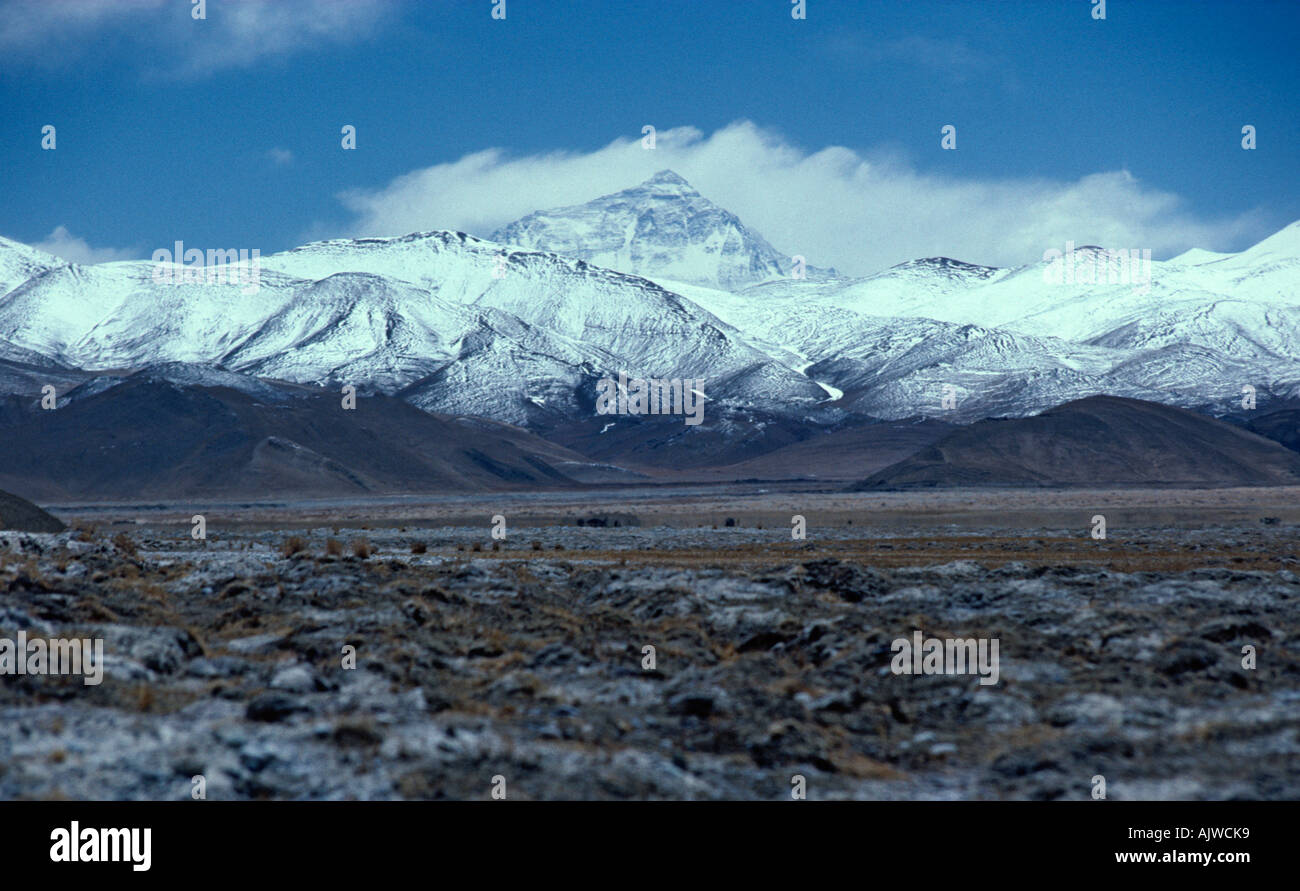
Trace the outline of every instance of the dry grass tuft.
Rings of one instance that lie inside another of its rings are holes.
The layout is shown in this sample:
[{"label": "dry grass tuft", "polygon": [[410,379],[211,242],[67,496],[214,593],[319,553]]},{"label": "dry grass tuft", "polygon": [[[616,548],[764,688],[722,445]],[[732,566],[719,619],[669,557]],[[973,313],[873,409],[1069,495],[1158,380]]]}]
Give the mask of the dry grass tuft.
[{"label": "dry grass tuft", "polygon": [[112,540],[113,545],[124,554],[133,558],[138,556],[138,550],[136,545],[132,539],[123,532],[119,532]]}]

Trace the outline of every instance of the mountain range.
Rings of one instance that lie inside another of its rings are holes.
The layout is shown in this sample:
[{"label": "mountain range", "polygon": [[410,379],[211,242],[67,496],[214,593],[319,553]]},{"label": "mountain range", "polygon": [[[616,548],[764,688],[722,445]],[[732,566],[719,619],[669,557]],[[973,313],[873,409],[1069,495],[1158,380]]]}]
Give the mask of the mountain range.
[{"label": "mountain range", "polygon": [[[450,230],[318,242],[261,258],[258,282],[159,282],[157,264],[143,260],[78,266],[9,239],[0,239],[0,390],[25,412],[53,385],[60,409],[106,396],[114,388],[152,386],[237,394],[250,440],[287,440],[326,457],[267,419],[252,421],[253,406],[335,404],[344,386],[375,400],[401,401],[434,417],[476,417],[532,434],[531,454],[632,467],[740,464],[825,434],[845,443],[873,441],[884,433],[850,434],[841,431],[929,418],[941,426],[1032,415],[1100,393],[1228,416],[1252,398],[1260,413],[1300,400],[1300,222],[1235,255],[1193,250],[1167,261],[1145,261],[1114,275],[1115,255],[1094,246],[1053,245],[1059,256],[1017,268],[993,268],[942,257],[917,259],[856,279],[793,260],[668,170],[639,185],[580,205],[535,212],[494,232],[490,241]],[[632,378],[703,380],[704,424],[688,428],[677,419],[597,415],[597,381],[623,372]],[[348,459],[365,489],[383,489],[393,481]],[[549,462],[537,479],[572,478]],[[1275,418],[1278,440],[1294,432]]]}]

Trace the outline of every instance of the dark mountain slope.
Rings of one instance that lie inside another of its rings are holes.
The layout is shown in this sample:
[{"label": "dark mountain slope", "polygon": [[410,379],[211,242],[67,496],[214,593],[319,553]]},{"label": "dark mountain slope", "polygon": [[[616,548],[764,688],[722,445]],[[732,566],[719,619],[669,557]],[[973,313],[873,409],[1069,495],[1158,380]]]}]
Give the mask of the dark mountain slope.
[{"label": "dark mountain slope", "polygon": [[65,530],[65,525],[55,517],[30,502],[4,491],[0,491],[0,531],[7,530],[38,532],[59,532]]},{"label": "dark mountain slope", "polygon": [[1021,419],[981,421],[956,431],[911,457],[878,471],[852,488],[859,489],[977,486],[1251,486],[1300,484],[1300,454],[1234,425],[1177,408],[1117,397],[1096,396],[1064,404],[1039,415]]},{"label": "dark mountain slope", "polygon": [[328,391],[269,404],[252,395],[226,387],[189,386],[141,374],[99,393],[72,400],[53,411],[7,409],[0,418],[0,485],[38,499],[217,496],[226,497],[306,496],[414,492],[464,492],[573,486],[574,480],[555,468],[558,462],[583,461],[582,457],[508,425],[472,422],[428,414],[390,396],[358,398],[355,410],[343,411],[338,392]]},{"label": "dark mountain slope", "polygon": [[1268,412],[1244,425],[1251,431],[1280,443],[1290,449],[1300,451],[1300,408],[1290,408]]}]

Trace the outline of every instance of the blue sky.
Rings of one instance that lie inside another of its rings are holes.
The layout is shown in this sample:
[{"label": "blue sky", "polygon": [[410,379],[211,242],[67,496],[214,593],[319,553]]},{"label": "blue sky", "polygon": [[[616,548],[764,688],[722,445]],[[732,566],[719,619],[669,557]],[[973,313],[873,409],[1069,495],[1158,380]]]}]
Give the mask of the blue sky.
[{"label": "blue sky", "polygon": [[[1153,249],[1158,259],[1192,246],[1238,250],[1300,217],[1299,2],[1107,0],[1105,21],[1092,18],[1093,0],[951,2],[807,0],[807,19],[793,20],[786,0],[506,0],[506,20],[492,19],[493,0],[375,2],[207,0],[207,20],[194,21],[187,0],[11,0],[0,3],[0,234],[84,260],[144,256],[179,239],[193,246],[283,249],[313,238],[458,227],[481,235],[535,208],[584,201],[671,166],[780,247],[816,263],[864,273],[909,257],[941,253],[980,263],[1029,262],[1065,239]],[[342,124],[357,126],[357,151],[340,148]],[[650,123],[660,135],[654,152],[641,148],[641,128]],[[57,126],[57,149],[41,151],[41,126]],[[940,149],[940,128],[957,127],[957,150]],[[1258,149],[1242,150],[1241,127],[1256,126]]]}]

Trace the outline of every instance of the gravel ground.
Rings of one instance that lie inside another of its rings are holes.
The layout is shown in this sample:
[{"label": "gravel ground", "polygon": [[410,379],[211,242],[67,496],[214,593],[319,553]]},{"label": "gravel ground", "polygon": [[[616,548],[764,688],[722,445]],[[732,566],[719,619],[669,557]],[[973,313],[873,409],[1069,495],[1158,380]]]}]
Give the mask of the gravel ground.
[{"label": "gravel ground", "polygon": [[[79,676],[0,676],[0,798],[186,799],[201,774],[208,798],[488,798],[502,780],[509,799],[789,799],[794,775],[805,777],[808,798],[1088,799],[1100,774],[1110,799],[1300,798],[1300,593],[1294,525],[1257,522],[1235,526],[1125,528],[1121,540],[1098,542],[1077,528],[1043,529],[1033,538],[925,529],[905,537],[841,525],[793,542],[786,527],[549,526],[511,529],[495,551],[487,526],[212,530],[204,543],[190,539],[187,527],[135,525],[121,532],[0,533],[0,636],[102,638],[106,652],[103,684],[88,687]],[[996,685],[969,674],[895,675],[891,644],[916,630],[928,637],[998,639],[1001,670]],[[1242,667],[1244,646],[1255,647],[1256,668]],[[345,647],[355,648],[355,667],[345,667]]]}]

